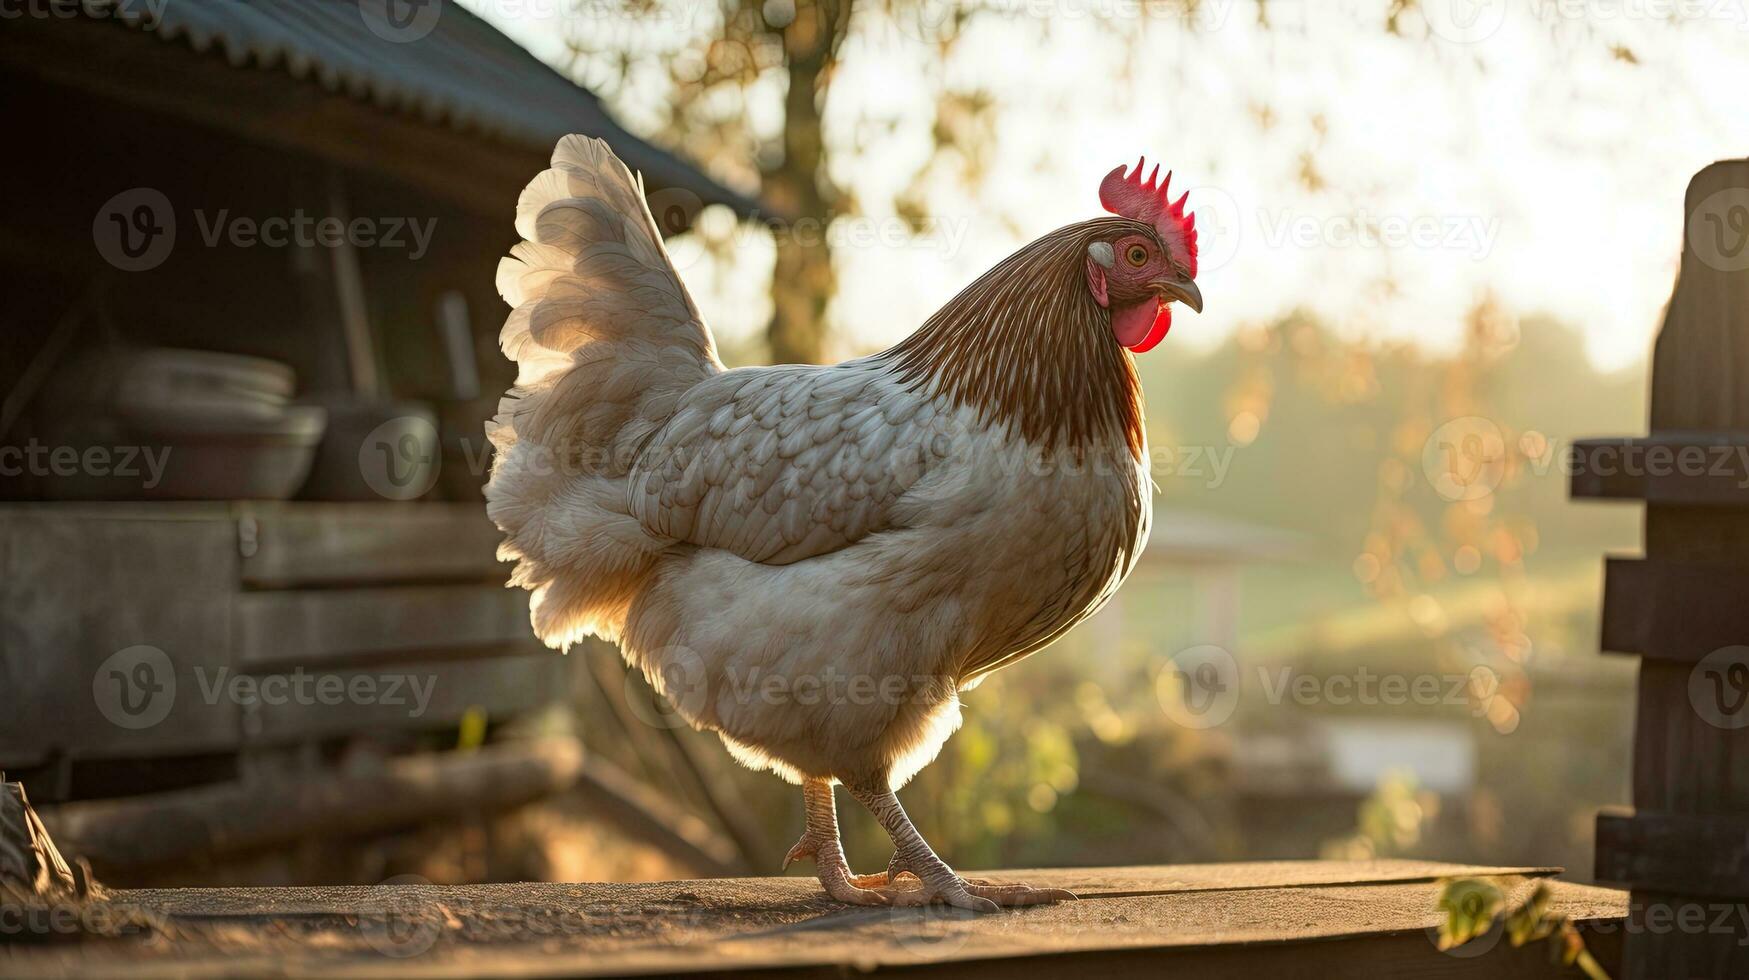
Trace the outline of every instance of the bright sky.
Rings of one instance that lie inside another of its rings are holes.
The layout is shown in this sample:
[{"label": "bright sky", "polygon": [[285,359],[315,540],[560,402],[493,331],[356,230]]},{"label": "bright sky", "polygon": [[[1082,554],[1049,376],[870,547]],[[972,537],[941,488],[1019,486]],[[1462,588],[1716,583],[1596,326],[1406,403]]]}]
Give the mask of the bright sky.
[{"label": "bright sky", "polygon": [[[1692,173],[1715,159],[1749,155],[1749,0],[1427,0],[1428,14],[1406,14],[1400,38],[1382,31],[1384,3],[1270,0],[1271,28],[1258,26],[1253,0],[1204,0],[1193,29],[1170,16],[1135,18],[1138,0],[983,0],[987,10],[942,70],[950,80],[978,83],[998,97],[997,153],[976,198],[945,178],[930,193],[939,224],[918,239],[900,235],[887,203],[927,154],[933,92],[917,78],[935,49],[876,14],[859,18],[827,111],[830,137],[867,145],[835,156],[833,174],[870,212],[834,225],[841,291],[833,312],[843,355],[886,345],[907,334],[961,286],[1028,239],[1098,213],[1096,186],[1105,172],[1144,153],[1174,169],[1199,221],[1206,314],[1180,317],[1172,341],[1197,347],[1214,345],[1236,328],[1307,308],[1345,335],[1412,339],[1437,350],[1452,347],[1476,298],[1490,291],[1518,314],[1549,312],[1582,329],[1598,366],[1621,367],[1645,353],[1673,278],[1681,243],[1683,190]],[[772,246],[757,233],[741,232],[731,270],[700,260],[683,269],[716,328],[732,340],[763,325]],[[464,0],[547,59],[562,55],[555,18],[565,0]],[[1301,179],[1302,156],[1325,183],[1310,190]],[[927,17],[950,0],[915,0]],[[1133,51],[1129,78],[1112,67]],[[867,139],[889,120],[891,135]],[[1638,63],[1611,53],[1620,44]]]}]

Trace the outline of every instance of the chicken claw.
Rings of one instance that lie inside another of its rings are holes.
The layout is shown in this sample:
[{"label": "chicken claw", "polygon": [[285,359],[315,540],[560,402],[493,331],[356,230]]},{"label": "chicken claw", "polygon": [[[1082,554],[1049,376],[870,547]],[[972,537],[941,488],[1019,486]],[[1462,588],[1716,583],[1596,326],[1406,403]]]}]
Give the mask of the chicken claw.
[{"label": "chicken claw", "polygon": [[1018,907],[1078,900],[1076,895],[1063,889],[1037,888],[1023,883],[997,884],[981,878],[961,878],[955,875],[954,881],[941,888],[925,885],[921,887],[880,889],[888,904],[904,907],[941,903],[978,912],[996,911],[1000,907]]},{"label": "chicken claw", "polygon": [[857,905],[890,905],[888,894],[876,888],[888,884],[888,874],[856,875],[850,870],[839,840],[832,785],[826,780],[807,779],[803,785],[807,826],[801,838],[788,852],[783,863],[785,870],[797,859],[806,857],[814,860],[818,877],[828,896],[836,901]]},{"label": "chicken claw", "polygon": [[1041,889],[1022,884],[998,884],[981,879],[961,878],[937,856],[917,831],[890,788],[875,789],[850,786],[852,795],[870,809],[892,838],[896,852],[887,874],[890,882],[899,874],[913,875],[922,883],[920,888],[880,888],[890,905],[909,906],[940,902],[977,912],[993,912],[1004,906],[1023,906],[1076,900],[1076,895],[1061,889]]}]

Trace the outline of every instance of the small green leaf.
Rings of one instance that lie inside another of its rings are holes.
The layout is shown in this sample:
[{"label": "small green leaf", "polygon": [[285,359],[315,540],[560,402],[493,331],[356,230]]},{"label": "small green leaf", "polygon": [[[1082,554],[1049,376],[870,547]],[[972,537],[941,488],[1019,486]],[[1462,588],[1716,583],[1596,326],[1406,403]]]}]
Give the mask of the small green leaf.
[{"label": "small green leaf", "polygon": [[1486,878],[1465,877],[1448,880],[1444,885],[1439,902],[1439,909],[1445,913],[1445,919],[1440,923],[1438,946],[1441,950],[1451,949],[1487,932],[1504,903],[1504,896],[1497,884]]},{"label": "small green leaf", "polygon": [[1514,947],[1546,938],[1552,934],[1562,921],[1557,917],[1551,917],[1549,913],[1551,893],[1545,883],[1539,883],[1530,898],[1519,908],[1508,915],[1505,925],[1508,937]]}]

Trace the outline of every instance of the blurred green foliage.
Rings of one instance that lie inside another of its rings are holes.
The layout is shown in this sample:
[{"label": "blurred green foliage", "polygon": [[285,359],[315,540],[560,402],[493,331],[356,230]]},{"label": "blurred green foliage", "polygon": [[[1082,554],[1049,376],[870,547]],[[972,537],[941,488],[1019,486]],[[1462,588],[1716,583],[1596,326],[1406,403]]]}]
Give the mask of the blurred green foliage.
[{"label": "blurred green foliage", "polygon": [[1593,980],[1609,980],[1609,975],[1588,951],[1580,934],[1568,919],[1550,910],[1551,893],[1546,883],[1537,882],[1523,901],[1513,906],[1509,894],[1524,891],[1528,882],[1520,878],[1460,877],[1444,881],[1438,906],[1444,917],[1438,926],[1438,948],[1445,952],[1484,938],[1498,926],[1513,947],[1546,940],[1551,943],[1551,952],[1563,965],[1576,966]]}]

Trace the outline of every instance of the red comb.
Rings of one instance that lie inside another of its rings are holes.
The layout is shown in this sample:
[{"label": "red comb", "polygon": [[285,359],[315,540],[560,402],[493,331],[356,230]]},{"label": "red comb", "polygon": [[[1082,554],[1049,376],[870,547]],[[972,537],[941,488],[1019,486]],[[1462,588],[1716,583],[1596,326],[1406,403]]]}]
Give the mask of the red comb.
[{"label": "red comb", "polygon": [[1156,165],[1145,184],[1140,180],[1146,161],[1140,157],[1134,171],[1127,178],[1121,165],[1108,174],[1101,183],[1099,194],[1101,204],[1110,212],[1123,217],[1153,225],[1162,241],[1174,258],[1194,276],[1197,269],[1197,238],[1194,215],[1186,214],[1184,209],[1188,191],[1175,201],[1169,201],[1168,190],[1171,173],[1155,187],[1160,168]]}]

